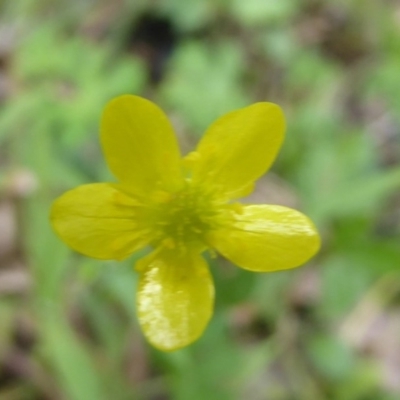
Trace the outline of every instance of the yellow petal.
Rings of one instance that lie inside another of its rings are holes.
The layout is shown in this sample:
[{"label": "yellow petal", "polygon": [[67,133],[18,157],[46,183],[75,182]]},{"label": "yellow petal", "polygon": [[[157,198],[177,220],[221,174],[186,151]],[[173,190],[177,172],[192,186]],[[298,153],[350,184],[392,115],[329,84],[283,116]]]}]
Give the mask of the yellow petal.
[{"label": "yellow petal", "polygon": [[211,276],[206,263],[199,254],[193,254],[179,255],[175,252],[162,251],[158,254],[154,253],[139,261],[137,270],[142,271],[137,296],[138,317],[144,333],[150,343],[160,350],[171,351],[187,346],[197,339],[204,331],[212,314],[214,295],[214,288]]},{"label": "yellow petal", "polygon": [[241,213],[235,214],[230,224],[210,235],[210,242],[219,252],[234,263],[241,267],[252,271],[263,272],[282,270],[296,267],[302,264],[312,257],[318,250],[320,246],[320,238],[313,224],[306,216],[295,210],[281,206],[267,205],[243,206]]},{"label": "yellow petal", "polygon": [[136,222],[137,204],[134,200],[107,183],[83,185],[65,193],[54,202],[51,211],[51,221],[54,229],[63,241],[76,251],[91,257],[101,259],[115,259],[120,260],[127,257],[133,252],[147,244],[145,238],[141,233]]},{"label": "yellow petal", "polygon": [[247,186],[264,174],[275,159],[284,137],[285,125],[284,115],[279,106],[271,103],[257,103],[250,106],[227,114],[211,125],[197,147],[198,158],[193,168],[193,174],[194,180],[212,182],[221,187],[223,191],[234,197]]},{"label": "yellow petal", "polygon": [[105,108],[101,122],[101,140],[106,159],[111,170],[125,188],[135,195],[145,195],[157,188],[162,189],[175,189],[180,182],[180,154],[177,142],[171,125],[163,111],[150,101],[143,98],[131,95],[123,95],[109,102]]}]

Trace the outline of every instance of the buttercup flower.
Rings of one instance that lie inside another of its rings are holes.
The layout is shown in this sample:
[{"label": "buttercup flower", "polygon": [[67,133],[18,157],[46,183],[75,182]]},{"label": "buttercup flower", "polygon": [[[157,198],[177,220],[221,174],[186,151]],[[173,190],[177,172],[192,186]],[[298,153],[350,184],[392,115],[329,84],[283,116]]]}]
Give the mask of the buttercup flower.
[{"label": "buttercup flower", "polygon": [[51,211],[52,224],[58,235],[74,250],[94,258],[122,260],[141,248],[148,246],[153,250],[135,265],[140,277],[137,293],[137,312],[142,329],[149,342],[161,350],[170,351],[186,346],[196,340],[203,332],[212,314],[214,298],[214,287],[208,267],[202,255],[208,249],[214,249],[240,267],[257,272],[269,272],[297,267],[314,255],[319,248],[320,240],[313,223],[304,215],[292,209],[276,205],[242,205],[233,201],[250,193],[255,181],[265,173],[275,159],[284,137],[285,125],[283,113],[277,105],[270,103],[258,103],[226,114],[211,125],[201,140],[196,150],[182,159],[171,125],[164,113],[152,102],[136,96],[124,95],[113,100],[105,107],[101,122],[101,141],[106,160],[118,183],[98,183],[83,185],[65,193],[55,201]]}]

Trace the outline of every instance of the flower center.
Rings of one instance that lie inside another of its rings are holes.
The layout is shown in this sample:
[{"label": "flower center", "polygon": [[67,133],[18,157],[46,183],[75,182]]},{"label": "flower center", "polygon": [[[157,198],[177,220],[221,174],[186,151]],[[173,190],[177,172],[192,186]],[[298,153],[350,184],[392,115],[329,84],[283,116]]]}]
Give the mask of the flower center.
[{"label": "flower center", "polygon": [[188,247],[206,247],[206,235],[208,231],[217,225],[217,217],[221,209],[221,205],[215,200],[215,196],[211,193],[190,184],[189,180],[183,190],[177,193],[170,193],[162,192],[158,196],[156,209],[153,215],[153,223],[155,238],[152,244],[158,247],[160,244],[170,248],[177,248],[184,249]]}]

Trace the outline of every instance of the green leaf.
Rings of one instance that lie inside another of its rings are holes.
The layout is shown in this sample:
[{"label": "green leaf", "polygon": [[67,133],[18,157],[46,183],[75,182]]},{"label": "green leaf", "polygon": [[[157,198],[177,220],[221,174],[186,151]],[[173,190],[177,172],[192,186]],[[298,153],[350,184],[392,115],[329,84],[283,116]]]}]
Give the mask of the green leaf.
[{"label": "green leaf", "polygon": [[81,342],[78,339],[64,319],[55,312],[48,310],[43,310],[41,321],[43,326],[41,330],[44,342],[44,346],[43,350],[48,362],[52,367],[67,398],[73,400],[97,400],[108,399],[102,383],[102,379],[97,370],[93,359],[92,359],[87,347]]}]

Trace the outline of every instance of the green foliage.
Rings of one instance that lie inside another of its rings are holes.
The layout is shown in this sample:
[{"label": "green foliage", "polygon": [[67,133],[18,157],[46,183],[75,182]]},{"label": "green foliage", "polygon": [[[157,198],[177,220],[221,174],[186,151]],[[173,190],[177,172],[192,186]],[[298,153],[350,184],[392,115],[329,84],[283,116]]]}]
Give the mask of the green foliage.
[{"label": "green foliage", "polygon": [[100,376],[96,372],[95,364],[90,358],[88,350],[85,348],[85,344],[79,341],[71,331],[69,326],[60,318],[58,314],[47,311],[45,316],[41,321],[45,346],[44,351],[49,361],[51,367],[59,380],[60,387],[65,390],[66,395],[72,400],[84,400],[107,399]]},{"label": "green foliage", "polygon": [[161,89],[165,101],[185,116],[185,120],[199,135],[203,133],[206,127],[219,116],[231,110],[242,107],[249,102],[241,83],[243,77],[244,67],[243,56],[234,44],[229,42],[217,43],[212,47],[200,42],[186,42],[178,49],[169,67],[169,73]]},{"label": "green foliage", "polygon": [[277,23],[279,24],[284,23],[294,16],[299,7],[299,2],[291,0],[282,0],[278,2],[271,0],[251,0],[247,1],[233,0],[230,5],[231,11],[235,18],[241,23],[246,26],[265,26],[265,24],[273,23]]},{"label": "green foliage", "polygon": [[[398,321],[400,282],[399,276],[400,98],[400,33],[398,25],[398,7],[395,2],[255,0],[170,0],[159,2],[122,2],[63,0],[0,0],[0,205],[11,203],[15,209],[16,242],[8,254],[2,247],[2,237],[9,235],[0,211],[0,399],[10,400],[46,398],[80,400],[184,399],[315,400],[398,400],[400,389],[389,378],[400,373],[388,355],[386,343],[391,344],[390,354],[400,355]],[[122,263],[91,260],[71,252],[52,232],[48,218],[51,203],[61,192],[82,183],[112,179],[104,164],[98,139],[98,125],[103,105],[111,98],[127,92],[150,97],[168,108],[183,144],[194,144],[210,123],[224,113],[257,101],[275,101],[284,108],[288,124],[286,143],[272,170],[286,186],[261,183],[259,203],[269,201],[268,192],[282,197],[282,204],[294,204],[315,219],[324,241],[320,255],[300,270],[268,274],[249,274],[216,257],[211,260],[217,295],[215,315],[203,337],[189,348],[165,355],[147,346],[135,318],[136,273],[131,269],[138,255]],[[139,24],[142,12],[168,19],[178,38],[169,48],[157,48],[131,33]],[[32,282],[30,288],[7,287],[6,273],[14,273],[20,263]],[[160,83],[149,82],[148,68],[155,65],[163,71]],[[21,183],[14,177],[23,171],[33,182]],[[33,337],[31,346],[21,344],[20,333]],[[20,320],[29,322],[20,329]]]}]

